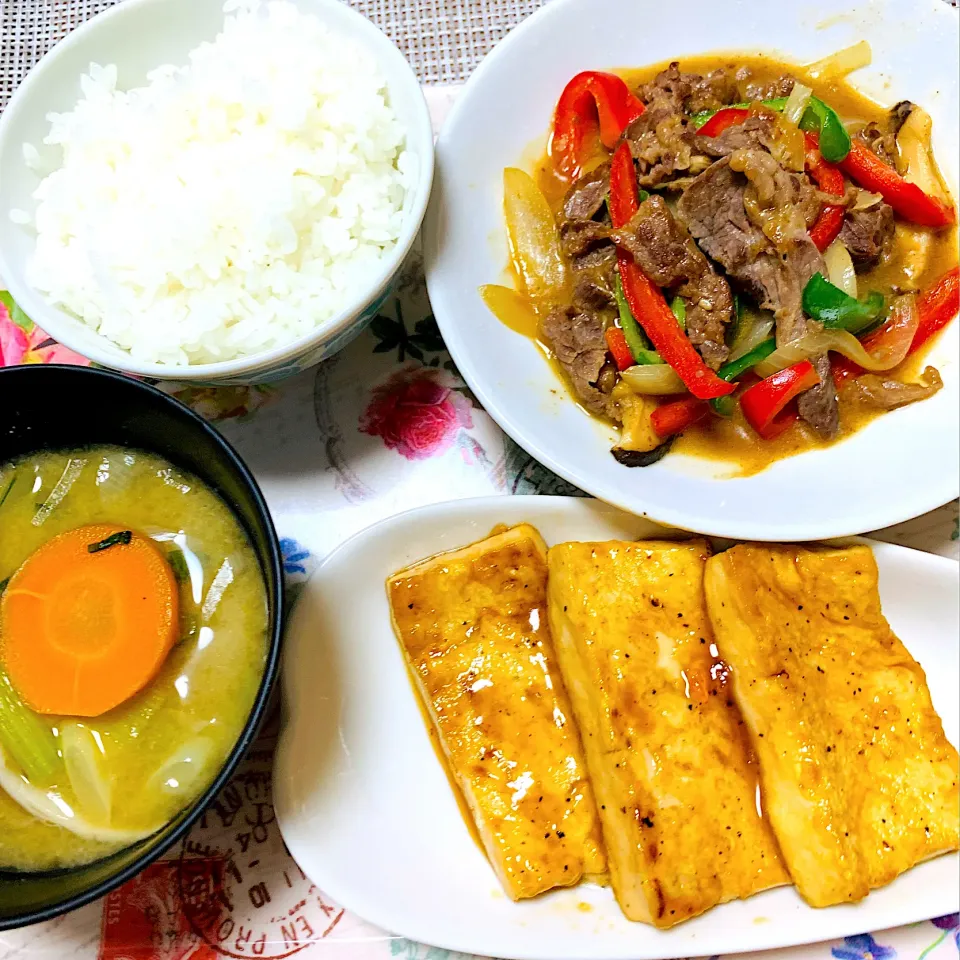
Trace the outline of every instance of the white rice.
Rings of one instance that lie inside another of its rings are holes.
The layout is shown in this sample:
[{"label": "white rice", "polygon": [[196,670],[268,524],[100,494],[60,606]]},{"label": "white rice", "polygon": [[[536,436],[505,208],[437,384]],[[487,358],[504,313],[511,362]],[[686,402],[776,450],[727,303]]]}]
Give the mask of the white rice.
[{"label": "white rice", "polygon": [[[141,361],[173,365],[227,361],[280,346],[310,332],[350,303],[395,246],[402,227],[404,200],[417,179],[416,157],[405,149],[405,133],[390,104],[383,78],[372,55],[286,1],[230,0],[223,33],[194,50],[186,67],[163,66],[149,74],[147,87],[118,92],[116,67],[92,65],[81,81],[82,98],[70,113],[49,116],[52,128],[44,143],[62,146],[63,162],[38,186],[36,217],[12,210],[13,222],[31,222],[38,234],[27,280],[53,304],[62,306]],[[27,163],[37,164],[37,151],[29,145],[23,149]]]}]

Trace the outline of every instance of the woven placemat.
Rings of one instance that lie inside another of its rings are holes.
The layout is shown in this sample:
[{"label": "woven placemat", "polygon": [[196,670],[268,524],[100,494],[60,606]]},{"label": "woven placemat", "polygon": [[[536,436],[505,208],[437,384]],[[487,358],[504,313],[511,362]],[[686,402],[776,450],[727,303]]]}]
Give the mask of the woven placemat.
[{"label": "woven placemat", "polygon": [[[546,0],[346,0],[382,28],[401,48],[424,83],[451,83],[464,81],[487,52],[514,26],[540,6]],[[122,0],[0,0],[0,111],[5,106],[13,92],[29,70],[50,47],[85,20]]]}]

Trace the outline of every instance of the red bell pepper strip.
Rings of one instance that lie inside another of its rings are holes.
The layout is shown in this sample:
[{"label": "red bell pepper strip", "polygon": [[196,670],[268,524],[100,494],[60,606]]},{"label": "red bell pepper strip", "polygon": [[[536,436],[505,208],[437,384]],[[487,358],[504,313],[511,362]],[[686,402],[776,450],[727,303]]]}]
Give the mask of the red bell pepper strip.
[{"label": "red bell pepper strip", "polygon": [[794,401],[786,406],[770,423],[762,436],[763,440],[771,441],[782,435],[791,426],[799,420],[799,414]]},{"label": "red bell pepper strip", "polygon": [[749,424],[763,439],[771,439],[785,428],[778,416],[790,402],[802,393],[820,383],[820,376],[809,360],[805,360],[775,373],[746,390],[740,398],[741,408]]},{"label": "red bell pepper strip", "polygon": [[920,225],[936,228],[950,226],[956,222],[956,209],[927,194],[919,187],[903,178],[861,142],[854,140],[846,158],[837,165],[862,187],[879,195],[904,219]]},{"label": "red bell pepper strip", "polygon": [[705,401],[691,397],[687,397],[682,399],[662,404],[655,409],[651,416],[651,424],[658,437],[663,439],[682,432],[694,424],[705,418],[710,412],[710,405]]},{"label": "red bell pepper strip", "polygon": [[702,135],[709,137],[716,137],[729,127],[743,123],[749,115],[749,110],[741,108],[726,108],[719,110],[701,126],[698,132]]},{"label": "red bell pepper strip", "polygon": [[[915,352],[960,313],[960,267],[954,267],[943,275],[918,297],[917,308],[919,315],[919,323],[909,349],[908,355]],[[862,367],[841,355],[831,356],[831,364],[835,379],[838,383],[860,375],[865,372]],[[885,328],[882,327],[864,341],[864,346],[868,348],[870,339],[882,333]]]},{"label": "red bell pepper strip", "polygon": [[635,364],[635,359],[622,329],[617,327],[609,327],[605,332],[605,337],[609,351],[612,355],[617,367],[621,371],[627,369]]},{"label": "red bell pepper strip", "polygon": [[864,372],[862,367],[840,354],[834,354],[830,356],[832,374],[837,385],[847,380],[858,376]]},{"label": "red bell pepper strip", "polygon": [[[845,183],[843,175],[837,166],[824,160],[819,150],[817,138],[808,131],[805,135],[805,165],[807,171],[823,192],[843,197],[845,192]],[[810,238],[820,252],[824,252],[837,237],[841,230],[846,212],[842,205],[823,204],[817,219],[809,231]]]},{"label": "red bell pepper strip", "polygon": [[557,104],[550,150],[556,166],[562,175],[575,180],[580,174],[588,135],[598,136],[607,149],[613,149],[627,126],[645,111],[644,104],[629,89],[626,83],[614,74],[587,70],[577,75],[567,84]]},{"label": "red bell pepper strip", "polygon": [[[618,247],[618,264],[625,298],[634,317],[642,327],[662,359],[673,368],[692,394],[699,399],[708,400],[734,392],[735,385],[722,379],[705,364],[678,323],[661,290],[649,280],[629,254]],[[639,208],[639,194],[632,154],[628,144],[622,143],[614,155],[611,167],[610,211],[614,228],[623,227]]]},{"label": "red bell pepper strip", "polygon": [[616,230],[627,224],[638,210],[640,203],[640,197],[632,155],[627,144],[621,144],[614,154],[611,162],[610,181],[609,208],[612,225]]},{"label": "red bell pepper strip", "polygon": [[920,317],[919,324],[910,348],[912,352],[916,350],[960,313],[960,267],[954,267],[942,276],[930,287],[919,296],[917,306]]}]

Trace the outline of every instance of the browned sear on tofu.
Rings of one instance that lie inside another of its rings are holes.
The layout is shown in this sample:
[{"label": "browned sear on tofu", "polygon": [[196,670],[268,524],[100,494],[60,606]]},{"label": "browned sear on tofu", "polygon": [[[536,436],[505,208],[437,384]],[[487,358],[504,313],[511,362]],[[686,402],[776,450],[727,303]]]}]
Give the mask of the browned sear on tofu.
[{"label": "browned sear on tofu", "polygon": [[598,815],[566,689],[556,663],[546,610],[546,547],[536,530],[524,524],[455,552],[444,554],[396,574],[387,584],[395,629],[426,709],[436,729],[449,772],[473,816],[486,853],[507,894],[515,900],[534,896],[554,887],[576,885],[584,876],[604,874],[607,869]]},{"label": "browned sear on tofu", "polygon": [[710,547],[705,541],[564,543],[550,549],[550,617],[555,643],[583,736],[590,774],[601,810],[613,889],[627,918],[668,928],[728,900],[745,897],[788,881],[772,831],[758,809],[758,771],[741,718],[726,682],[725,667],[717,656],[704,602],[703,574]]},{"label": "browned sear on tofu", "polygon": [[807,902],[818,907],[859,900],[919,862],[958,847],[958,758],[933,707],[923,670],[892,631],[881,611],[876,560],[868,546],[810,549],[792,546],[740,545],[712,558],[707,564],[706,587],[711,620],[723,658],[731,667],[737,701],[749,726],[761,764],[764,801],[793,880]]}]

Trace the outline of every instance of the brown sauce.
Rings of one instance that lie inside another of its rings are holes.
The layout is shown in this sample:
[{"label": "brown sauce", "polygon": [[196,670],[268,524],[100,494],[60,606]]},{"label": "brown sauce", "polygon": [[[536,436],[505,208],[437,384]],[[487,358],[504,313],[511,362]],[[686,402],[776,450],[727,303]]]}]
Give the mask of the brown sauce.
[{"label": "brown sauce", "polygon": [[[746,476],[758,473],[773,463],[812,448],[828,446],[847,438],[883,412],[840,400],[840,433],[834,441],[823,441],[809,425],[799,422],[774,441],[761,441],[739,413],[729,420],[713,416],[680,436],[673,447],[674,452],[735,465],[737,475]],[[812,79],[806,67],[756,54],[716,54],[680,58],[681,70],[704,74],[720,67],[750,67],[752,82],[764,82],[788,73],[812,88],[815,94],[829,103],[847,121],[881,120],[889,109],[864,96],[846,81],[825,82]],[[898,221],[896,240],[889,256],[871,271],[857,274],[860,293],[876,289],[887,295],[904,290],[926,288],[958,262],[958,236],[956,227],[933,234],[923,269],[912,276],[905,275],[901,249],[910,241],[910,232],[923,231]],[[496,315],[513,330],[536,340],[570,394],[565,374],[535,327],[535,311],[502,301],[488,304]],[[559,210],[570,183],[557,174],[550,157],[541,147],[532,173],[554,212]],[[924,359],[934,340],[887,375],[901,380],[914,380],[926,364]],[[665,61],[645,68],[616,70],[633,88],[652,79],[670,63]],[[599,143],[596,158],[584,164],[586,169],[609,158]],[[508,267],[509,285],[517,280],[512,267]]]},{"label": "brown sauce", "polygon": [[447,779],[465,825],[472,839],[486,857],[486,851],[478,830],[474,816],[452,771],[433,719],[430,715],[419,689],[416,678],[408,666],[407,671],[412,693],[425,726],[435,754]]}]

